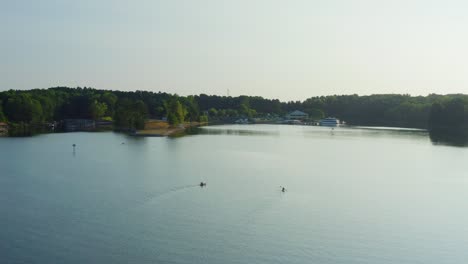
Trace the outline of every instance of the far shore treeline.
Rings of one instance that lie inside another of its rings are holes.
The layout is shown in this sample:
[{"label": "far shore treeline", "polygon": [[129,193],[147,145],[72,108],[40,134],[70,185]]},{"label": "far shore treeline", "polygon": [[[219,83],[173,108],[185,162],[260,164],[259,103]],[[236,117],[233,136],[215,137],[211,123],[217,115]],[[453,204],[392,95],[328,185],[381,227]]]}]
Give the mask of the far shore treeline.
[{"label": "far shore treeline", "polygon": [[295,109],[308,113],[311,120],[318,120],[324,117],[331,116],[344,120],[350,125],[403,127],[431,129],[442,129],[452,127],[463,128],[468,125],[468,94],[415,96],[394,94],[383,94],[363,96],[355,95],[337,95],[313,97],[300,101],[282,102],[276,99],[267,99],[257,96],[222,96],[201,94],[192,96],[181,96],[160,92],[136,91],[135,92],[102,90],[91,88],[79,88],[57,87],[48,89],[12,90],[0,92],[0,122],[7,122],[11,125],[44,123],[69,119],[88,119],[113,121],[116,128],[125,129],[143,129],[145,120],[166,118],[171,125],[192,121],[228,122],[240,118],[252,118],[281,117]]}]

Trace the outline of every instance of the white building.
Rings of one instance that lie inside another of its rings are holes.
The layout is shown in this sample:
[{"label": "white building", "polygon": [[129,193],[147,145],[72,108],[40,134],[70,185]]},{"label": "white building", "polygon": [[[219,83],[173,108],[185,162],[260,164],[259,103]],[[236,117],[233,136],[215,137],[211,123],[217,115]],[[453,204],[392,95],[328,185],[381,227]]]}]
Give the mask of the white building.
[{"label": "white building", "polygon": [[308,118],[308,114],[298,110],[296,110],[286,115],[287,120],[288,119],[299,120],[303,120]]}]

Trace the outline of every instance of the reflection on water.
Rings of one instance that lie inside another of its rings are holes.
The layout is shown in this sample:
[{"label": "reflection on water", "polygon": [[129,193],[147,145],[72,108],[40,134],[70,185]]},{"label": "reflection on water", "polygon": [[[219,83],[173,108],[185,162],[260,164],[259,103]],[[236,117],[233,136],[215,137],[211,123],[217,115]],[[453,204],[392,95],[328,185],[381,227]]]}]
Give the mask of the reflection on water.
[{"label": "reflection on water", "polygon": [[405,138],[409,137],[415,139],[421,139],[427,136],[428,132],[426,130],[418,129],[406,129],[402,128],[382,127],[356,127],[349,126],[345,127],[341,127],[333,129],[324,127],[315,127],[311,129],[307,129],[305,133],[309,135],[317,136],[320,135],[328,135],[340,137],[389,137],[387,136]]},{"label": "reflection on water", "polygon": [[50,128],[45,125],[41,124],[34,124],[20,123],[18,124],[10,124],[10,127],[8,133],[10,137],[27,137],[43,133],[48,133],[53,132]]},{"label": "reflection on water", "polygon": [[461,147],[468,146],[468,130],[465,128],[462,127],[458,128],[451,128],[437,129],[433,129],[431,130],[429,135],[432,142],[436,145],[446,145],[457,146]]},{"label": "reflection on water", "polygon": [[248,136],[254,136],[276,135],[280,134],[276,131],[266,131],[260,130],[250,129],[246,126],[241,129],[236,127],[230,126],[220,126],[212,127],[206,126],[208,127],[195,127],[187,129],[183,132],[177,133],[171,137],[179,137],[189,135],[225,135]]},{"label": "reflection on water", "polygon": [[257,136],[274,135],[279,134],[277,133],[269,131],[260,131],[248,130],[228,129],[223,130],[217,129],[201,129],[200,131],[199,129],[199,134],[212,135],[229,135],[250,136],[254,136],[259,135]]},{"label": "reflection on water", "polygon": [[347,126],[331,128],[332,127],[310,126],[273,125],[223,125],[221,126],[209,126],[198,128],[183,135],[191,134],[202,135],[222,135],[245,136],[293,136],[295,137],[300,136],[308,138],[327,138],[331,137],[338,138],[342,138],[383,137],[387,137],[408,138],[414,140],[428,140],[428,131],[421,129],[391,128],[393,127],[357,127]]},{"label": "reflection on water", "polygon": [[[431,144],[430,138],[439,143],[443,136],[425,131],[411,131],[341,127],[333,129],[321,127],[277,125],[227,125],[205,127],[187,131],[199,135],[175,138],[155,137],[134,137],[119,133],[57,133],[25,138],[0,138],[0,227],[0,241],[1,263],[149,263],[199,264],[272,263],[339,263],[360,264],[463,263],[467,259],[468,231],[466,224],[468,217],[468,163],[468,148],[440,147]],[[200,181],[207,182],[207,187],[199,187]],[[279,186],[284,186],[288,190],[283,194]]]},{"label": "reflection on water", "polygon": [[[316,137],[320,138],[329,137],[341,138],[348,137],[354,138],[365,137],[372,137],[379,138],[386,137],[407,138],[413,140],[429,140],[435,145],[464,146],[468,146],[468,129],[441,129],[429,131],[422,129],[387,127],[374,127],[350,126],[333,128],[327,127],[313,127],[303,126],[297,131],[298,126],[294,126],[282,125],[283,129],[287,130],[296,131],[296,136],[300,132],[303,137]],[[243,136],[278,136],[281,134],[276,125],[219,125],[217,126],[194,127],[170,136],[173,138],[177,138],[190,135],[220,135]]]}]

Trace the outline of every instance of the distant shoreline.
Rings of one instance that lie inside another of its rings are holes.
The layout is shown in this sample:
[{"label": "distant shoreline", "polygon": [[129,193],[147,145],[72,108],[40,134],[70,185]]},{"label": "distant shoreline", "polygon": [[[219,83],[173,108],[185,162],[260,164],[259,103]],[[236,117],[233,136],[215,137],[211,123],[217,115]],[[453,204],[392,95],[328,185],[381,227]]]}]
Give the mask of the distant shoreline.
[{"label": "distant shoreline", "polygon": [[187,129],[201,126],[206,125],[209,123],[195,122],[185,122],[184,124],[180,124],[176,126],[170,126],[167,121],[157,120],[148,120],[145,124],[145,128],[141,130],[138,130],[130,134],[131,136],[144,137],[161,137],[172,136],[177,134],[182,133]]}]

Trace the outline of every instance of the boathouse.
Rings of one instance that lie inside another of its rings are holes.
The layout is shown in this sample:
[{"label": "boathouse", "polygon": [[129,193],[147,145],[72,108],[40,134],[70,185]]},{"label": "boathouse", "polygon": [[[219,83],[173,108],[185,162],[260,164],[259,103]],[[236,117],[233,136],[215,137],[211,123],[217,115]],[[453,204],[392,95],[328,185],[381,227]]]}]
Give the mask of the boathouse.
[{"label": "boathouse", "polygon": [[293,120],[304,120],[308,118],[308,114],[298,110],[296,110],[286,115],[286,119]]}]

